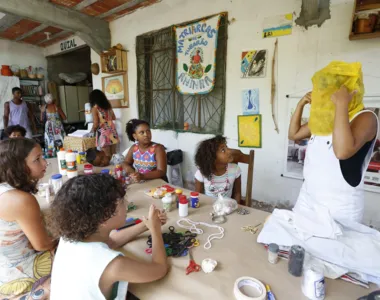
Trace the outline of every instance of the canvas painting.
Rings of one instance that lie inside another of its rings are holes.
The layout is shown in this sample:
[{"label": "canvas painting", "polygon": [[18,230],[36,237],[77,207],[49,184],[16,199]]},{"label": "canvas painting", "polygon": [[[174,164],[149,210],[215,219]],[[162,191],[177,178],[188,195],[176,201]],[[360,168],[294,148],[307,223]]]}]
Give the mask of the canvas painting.
[{"label": "canvas painting", "polygon": [[262,120],[262,116],[259,114],[255,115],[242,115],[238,116],[238,139],[239,147],[258,148],[262,148],[262,132],[261,128]]},{"label": "canvas painting", "polygon": [[243,115],[248,115],[259,114],[259,89],[250,89],[246,90],[242,90],[242,109]]},{"label": "canvas painting", "polygon": [[129,107],[128,94],[128,86],[126,76],[126,74],[116,74],[111,76],[103,77],[102,80],[103,91],[107,98],[111,103],[113,107],[118,108],[122,108]]},{"label": "canvas painting", "polygon": [[263,32],[262,34],[263,38],[276,37],[287,35],[289,35],[292,33],[293,19],[293,15],[294,14],[291,13],[283,15],[272,16],[265,18],[263,26]]},{"label": "canvas painting", "polygon": [[267,60],[267,50],[251,50],[249,51],[243,51],[241,59],[241,78],[260,78],[266,76]]}]

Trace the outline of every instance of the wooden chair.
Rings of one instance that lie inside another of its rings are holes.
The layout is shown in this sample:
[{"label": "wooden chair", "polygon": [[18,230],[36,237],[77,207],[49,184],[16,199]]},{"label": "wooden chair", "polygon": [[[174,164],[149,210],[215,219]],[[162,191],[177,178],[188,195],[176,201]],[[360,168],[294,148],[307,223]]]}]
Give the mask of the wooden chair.
[{"label": "wooden chair", "polygon": [[249,154],[245,154],[240,151],[241,150],[235,149],[230,149],[232,153],[234,159],[233,160],[234,163],[243,163],[248,164],[248,172],[247,176],[246,195],[244,203],[243,200],[239,204],[251,207],[252,201],[252,188],[253,180],[254,158],[254,150],[250,150]]}]

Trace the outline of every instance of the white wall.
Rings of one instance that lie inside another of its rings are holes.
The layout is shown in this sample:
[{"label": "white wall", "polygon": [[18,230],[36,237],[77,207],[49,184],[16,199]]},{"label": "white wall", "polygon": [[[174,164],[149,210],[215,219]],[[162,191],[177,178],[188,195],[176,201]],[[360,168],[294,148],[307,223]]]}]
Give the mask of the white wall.
[{"label": "white wall", "polygon": [[[310,79],[314,72],[334,59],[362,62],[367,93],[380,94],[379,78],[380,74],[380,39],[351,42],[348,38],[354,0],[332,0],[331,19],[324,23],[321,28],[311,28],[307,30],[294,26],[292,35],[279,38],[278,77],[277,81],[278,91],[278,114],[280,134],[275,133],[271,113],[270,99],[271,83],[271,65],[268,66],[267,77],[262,79],[240,79],[240,59],[242,50],[253,49],[268,49],[270,62],[272,58],[275,39],[261,39],[262,22],[265,16],[294,12],[299,15],[302,0],[269,0],[265,1],[253,0],[164,0],[159,3],[114,21],[110,25],[112,37],[112,44],[120,43],[128,50],[130,105],[129,109],[117,110],[120,121],[119,126],[123,131],[122,149],[128,145],[124,129],[125,124],[130,118],[138,117],[136,86],[137,82],[135,43],[136,36],[160,28],[224,11],[228,11],[230,19],[237,19],[229,26],[228,33],[226,107],[224,133],[229,139],[229,146],[237,149],[237,129],[236,116],[241,113],[241,90],[247,88],[260,88],[260,109],[263,116],[263,148],[256,150],[254,174],[253,197],[264,202],[292,204],[296,201],[302,181],[282,177],[284,162],[286,155],[284,151],[288,126],[287,115],[288,101],[285,94],[302,94],[311,87]],[[153,140],[161,142],[170,148],[181,148],[185,153],[184,172],[195,170],[193,159],[195,146],[199,141],[208,137],[204,135],[153,130]],[[380,194],[366,192],[365,222],[380,226]],[[101,74],[93,77],[94,88],[101,88]],[[99,56],[92,50],[92,62],[99,62]],[[243,183],[247,179],[243,175]]]},{"label": "white wall", "polygon": [[30,66],[37,67],[43,67],[46,71],[47,65],[47,61],[43,54],[43,48],[27,44],[12,42],[12,41],[0,39],[0,65],[17,65],[21,68],[25,68]]}]

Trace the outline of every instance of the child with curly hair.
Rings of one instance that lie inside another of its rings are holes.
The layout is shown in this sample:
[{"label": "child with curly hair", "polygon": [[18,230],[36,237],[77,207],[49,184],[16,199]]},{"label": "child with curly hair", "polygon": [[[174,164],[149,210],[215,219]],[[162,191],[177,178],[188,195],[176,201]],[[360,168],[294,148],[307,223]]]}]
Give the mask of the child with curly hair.
[{"label": "child with curly hair", "polygon": [[26,129],[23,127],[19,125],[11,125],[13,126],[8,126],[5,131],[5,132],[9,139],[10,138],[14,138],[25,137],[26,135]]},{"label": "child with curly hair", "polygon": [[53,250],[57,243],[47,234],[41,214],[40,207],[36,199],[32,194],[37,192],[37,186],[39,179],[43,178],[48,164],[44,160],[41,147],[32,139],[20,138],[13,138],[0,142],[0,264],[0,299],[49,299],[50,287],[50,279],[53,257]]},{"label": "child with curly hair", "polygon": [[[128,282],[137,283],[144,283],[157,280],[165,276],[168,270],[167,258],[162,236],[161,225],[166,223],[166,215],[162,213],[151,205],[148,218],[143,218],[143,222],[132,227],[118,231],[114,229],[124,226],[126,218],[126,206],[124,201],[125,191],[121,183],[110,175],[102,174],[95,174],[72,178],[66,182],[59,191],[51,206],[53,232],[61,237],[53,267],[52,280],[51,300],[64,299],[126,299]],[[149,229],[152,236],[152,262],[143,262],[124,256],[120,251],[114,251]]]},{"label": "child with curly hair", "polygon": [[195,174],[195,188],[197,192],[202,193],[215,198],[220,194],[225,197],[233,198],[239,203],[241,200],[241,170],[238,165],[233,163],[233,158],[230,149],[227,147],[226,138],[222,136],[215,136],[217,137],[202,141],[198,146],[195,157],[195,162],[198,168],[197,172]]}]

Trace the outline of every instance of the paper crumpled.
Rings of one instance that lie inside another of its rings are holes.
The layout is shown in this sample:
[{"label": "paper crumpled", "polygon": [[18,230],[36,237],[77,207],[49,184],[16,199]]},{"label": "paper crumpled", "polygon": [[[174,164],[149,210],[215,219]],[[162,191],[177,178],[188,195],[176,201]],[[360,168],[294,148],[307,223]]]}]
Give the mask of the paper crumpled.
[{"label": "paper crumpled", "polygon": [[354,91],[357,91],[349,105],[349,115],[350,121],[354,116],[354,115],[364,108],[363,102],[364,88],[361,63],[357,62],[353,63],[349,63],[338,61],[333,61],[327,66],[314,74],[312,80],[313,84],[312,97],[309,122],[308,125],[311,132],[314,135],[326,136],[332,134],[334,125],[335,111],[335,105],[331,100],[331,96],[343,86],[346,86],[350,93]]}]

